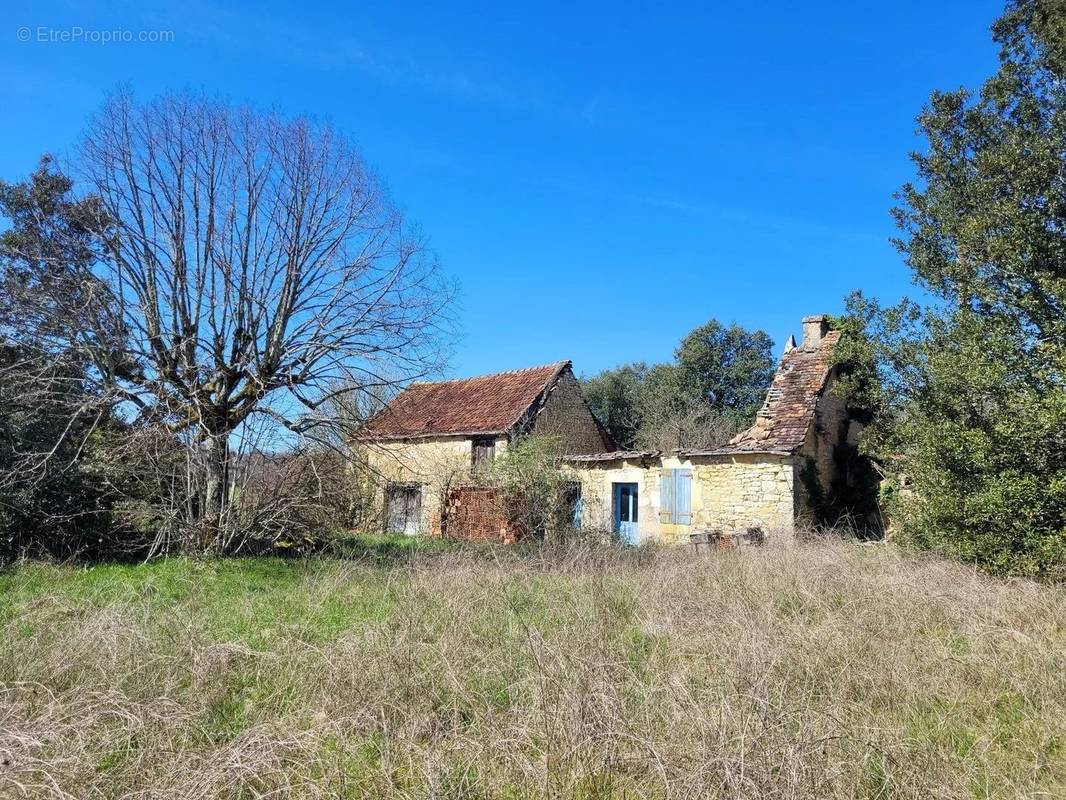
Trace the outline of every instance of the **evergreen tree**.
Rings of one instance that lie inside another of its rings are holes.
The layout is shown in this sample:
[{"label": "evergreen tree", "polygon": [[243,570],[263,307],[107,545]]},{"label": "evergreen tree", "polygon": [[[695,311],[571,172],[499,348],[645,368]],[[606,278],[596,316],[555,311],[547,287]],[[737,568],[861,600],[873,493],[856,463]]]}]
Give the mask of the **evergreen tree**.
[{"label": "evergreen tree", "polygon": [[774,371],[772,342],[765,332],[748,330],[736,324],[727,327],[713,319],[686,334],[676,349],[674,362],[648,365],[643,362],[623,365],[584,380],[584,392],[593,410],[620,446],[667,450],[678,447],[696,447],[720,444],[751,423],[762,401]]},{"label": "evergreen tree", "polygon": [[878,367],[846,388],[878,414],[866,444],[880,455],[891,477],[887,487],[889,513],[903,539],[915,545],[967,559],[997,573],[1066,577],[1066,139],[1066,4],[1044,0],[1015,0],[991,29],[1001,49],[999,70],[977,91],[936,92],[918,120],[928,147],[913,156],[918,178],[902,188],[894,214],[902,233],[897,243],[919,286],[936,298],[926,309],[909,302],[885,311],[856,295],[849,304],[852,317],[866,333],[843,343],[840,358]]}]

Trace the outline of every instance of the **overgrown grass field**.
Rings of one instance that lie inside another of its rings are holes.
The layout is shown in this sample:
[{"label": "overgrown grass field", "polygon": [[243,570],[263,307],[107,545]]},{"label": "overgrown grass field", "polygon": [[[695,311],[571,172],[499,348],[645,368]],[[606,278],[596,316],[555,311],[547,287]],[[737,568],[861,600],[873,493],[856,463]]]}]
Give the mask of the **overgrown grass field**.
[{"label": "overgrown grass field", "polygon": [[995,582],[954,564],[838,542],[720,555],[586,548],[457,550],[376,539],[353,545],[350,559],[161,560],[147,565],[77,567],[22,564],[0,575],[0,798],[377,798],[963,798],[1066,797],[1066,590],[1024,582]]}]

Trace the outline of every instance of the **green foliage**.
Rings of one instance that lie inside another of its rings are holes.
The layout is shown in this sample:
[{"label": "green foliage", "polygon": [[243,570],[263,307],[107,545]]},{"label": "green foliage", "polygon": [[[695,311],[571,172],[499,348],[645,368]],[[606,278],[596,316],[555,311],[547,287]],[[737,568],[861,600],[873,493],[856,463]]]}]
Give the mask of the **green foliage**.
[{"label": "green foliage", "polygon": [[774,372],[774,361],[771,350],[773,342],[762,330],[750,331],[736,324],[727,327],[713,319],[684,336],[675,353],[679,385],[698,399],[720,413],[734,412],[741,417],[753,417],[758,410]]},{"label": "green foliage", "polygon": [[663,450],[681,446],[699,446],[719,443],[750,423],[760,404],[773,373],[772,341],[763,331],[748,331],[735,323],[727,327],[713,319],[686,335],[678,345],[673,362],[651,365],[640,362],[609,369],[583,381],[583,390],[593,410],[621,447],[643,447]]},{"label": "green foliage", "polygon": [[[114,494],[108,484],[108,469],[99,460],[114,432],[96,427],[99,420],[94,413],[78,413],[76,408],[86,397],[77,371],[73,366],[53,363],[13,346],[0,347],[0,563],[23,553],[40,555],[46,553],[63,557],[79,553],[107,551],[103,541],[110,526]],[[27,391],[23,369],[36,366],[35,377],[43,391]]]},{"label": "green foliage", "polygon": [[619,445],[625,448],[632,447],[637,441],[641,426],[644,385],[649,367],[641,361],[606,370],[593,377],[582,379],[582,390],[586,400],[600,421]]},{"label": "green foliage", "polygon": [[834,350],[835,365],[837,369],[837,379],[833,386],[832,393],[846,401],[849,418],[863,425],[869,425],[882,418],[882,414],[887,410],[883,404],[884,393],[879,368],[881,354],[871,336],[871,328],[884,312],[877,304],[869,301],[858,291],[846,298],[846,314],[830,318],[830,328],[840,331],[840,338]]},{"label": "green foliage", "polygon": [[491,477],[510,498],[508,506],[516,524],[527,532],[539,537],[562,530],[565,521],[563,517],[563,496],[567,481],[560,469],[563,450],[560,442],[552,436],[525,436],[510,442],[507,448],[493,464]]},{"label": "green foliage", "polygon": [[0,561],[25,553],[61,556],[114,553],[116,542],[110,539],[111,514],[122,479],[118,466],[106,456],[111,445],[121,436],[123,427],[100,392],[89,353],[103,354],[116,342],[117,332],[105,325],[106,305],[99,302],[101,285],[91,272],[105,244],[90,231],[100,228],[101,209],[96,198],[75,199],[72,180],[57,171],[48,156],[24,183],[0,183],[0,213],[9,223],[0,237]]},{"label": "green foliage", "polygon": [[860,333],[843,346],[841,356],[854,366],[845,388],[851,404],[866,409],[873,420],[864,445],[879,456],[891,478],[884,485],[890,514],[904,541],[975,562],[994,572],[1066,578],[1066,311],[1066,186],[1062,179],[1066,144],[1066,7],[1057,2],[1018,0],[991,28],[1001,48],[999,71],[975,95],[965,90],[934,94],[918,121],[929,147],[913,156],[918,179],[902,189],[895,215],[903,236],[897,241],[918,284],[936,298],[926,309],[908,301],[886,310],[858,295],[850,299],[848,323]]},{"label": "green foliage", "polygon": [[[960,309],[949,315],[909,310],[915,325],[879,324],[870,328],[885,379],[880,395],[873,403],[880,411],[864,442],[880,457],[889,476],[884,492],[889,518],[897,525],[901,538],[913,545],[972,561],[994,572],[1061,578],[1066,575],[1066,457],[1066,392],[1036,372],[1026,339],[1005,317]],[[906,315],[898,308],[880,313],[900,319]]]},{"label": "green foliage", "polygon": [[117,330],[97,338],[107,327],[97,315],[101,308],[102,286],[90,270],[102,257],[107,242],[94,232],[107,229],[106,218],[97,197],[75,198],[72,179],[57,170],[51,157],[45,155],[34,173],[25,181],[13,184],[0,180],[0,214],[8,220],[8,227],[0,236],[0,333],[6,338],[17,338],[23,344],[33,344],[50,352],[81,350],[82,357],[88,347],[100,348],[102,338],[113,337]]}]

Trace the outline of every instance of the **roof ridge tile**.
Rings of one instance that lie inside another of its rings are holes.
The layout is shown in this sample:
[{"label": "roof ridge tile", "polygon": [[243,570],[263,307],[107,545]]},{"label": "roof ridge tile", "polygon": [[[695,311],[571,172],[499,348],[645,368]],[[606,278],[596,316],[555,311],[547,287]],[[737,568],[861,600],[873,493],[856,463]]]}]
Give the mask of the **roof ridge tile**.
[{"label": "roof ridge tile", "polygon": [[457,383],[520,374],[550,368],[561,369],[565,366],[573,364],[570,359],[529,367],[465,377],[453,378],[431,381],[417,380],[410,383],[407,388],[418,386],[430,386],[451,383]]}]

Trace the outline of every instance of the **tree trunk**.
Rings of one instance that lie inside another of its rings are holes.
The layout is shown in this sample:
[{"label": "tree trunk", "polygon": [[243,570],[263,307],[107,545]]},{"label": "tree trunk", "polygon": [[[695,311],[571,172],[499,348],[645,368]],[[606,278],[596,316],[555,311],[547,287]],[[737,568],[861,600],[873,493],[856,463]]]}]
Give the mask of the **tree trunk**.
[{"label": "tree trunk", "polygon": [[205,483],[203,513],[201,520],[201,549],[208,549],[215,541],[221,531],[228,498],[229,480],[228,460],[229,462],[228,435],[208,435],[203,452]]}]

